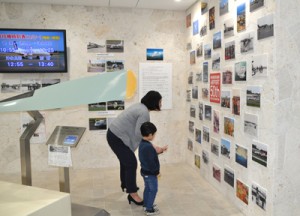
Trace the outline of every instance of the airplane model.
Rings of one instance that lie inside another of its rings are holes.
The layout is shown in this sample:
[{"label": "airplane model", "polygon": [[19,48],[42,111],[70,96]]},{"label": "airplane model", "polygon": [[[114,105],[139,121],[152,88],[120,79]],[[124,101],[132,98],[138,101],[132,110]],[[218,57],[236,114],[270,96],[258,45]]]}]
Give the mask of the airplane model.
[{"label": "airplane model", "polygon": [[45,49],[43,49],[39,48],[35,49],[31,47],[29,49],[25,49],[19,48],[17,42],[15,41],[13,41],[13,45],[14,49],[13,51],[14,53],[22,55],[23,59],[24,58],[32,59],[35,55],[37,57],[35,58],[42,60],[47,59],[45,60],[50,60],[51,56],[49,52],[45,51]]}]

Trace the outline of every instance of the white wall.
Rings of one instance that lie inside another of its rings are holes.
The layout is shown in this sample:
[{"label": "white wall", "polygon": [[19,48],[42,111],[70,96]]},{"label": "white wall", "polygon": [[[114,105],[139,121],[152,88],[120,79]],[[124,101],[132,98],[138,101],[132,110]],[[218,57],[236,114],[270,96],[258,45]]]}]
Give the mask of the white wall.
[{"label": "white wall", "polygon": [[[62,6],[0,3],[0,27],[19,28],[66,29],[69,63],[69,72],[65,74],[0,74],[0,81],[9,79],[52,78],[59,78],[63,81],[93,75],[92,73],[87,73],[87,53],[86,46],[88,42],[94,42],[112,39],[125,40],[125,53],[115,55],[113,59],[125,61],[125,68],[133,70],[138,76],[139,62],[146,62],[146,48],[164,48],[164,62],[173,63],[173,109],[151,114],[151,119],[158,127],[158,132],[155,143],[159,145],[169,145],[169,151],[161,157],[161,163],[170,163],[184,161],[184,149],[186,127],[185,114],[185,89],[183,83],[186,78],[185,67],[185,12],[179,12],[156,10],[145,10],[122,8],[110,8],[75,6]],[[56,125],[81,126],[87,129],[80,143],[72,152],[73,169],[119,166],[118,161],[106,142],[105,134],[88,130],[88,118],[101,117],[96,113],[88,112],[87,106],[78,106],[57,110],[45,111],[46,134],[48,139]],[[20,161],[19,142],[21,121],[20,120],[20,113],[0,113],[0,120],[1,127],[0,136],[0,173],[20,172]],[[52,169],[47,164],[47,146],[43,143],[31,145],[32,171],[38,171]],[[133,103],[138,102],[138,92],[133,98],[125,102],[125,106],[129,106]],[[4,99],[14,95],[1,93],[0,98]]]}]

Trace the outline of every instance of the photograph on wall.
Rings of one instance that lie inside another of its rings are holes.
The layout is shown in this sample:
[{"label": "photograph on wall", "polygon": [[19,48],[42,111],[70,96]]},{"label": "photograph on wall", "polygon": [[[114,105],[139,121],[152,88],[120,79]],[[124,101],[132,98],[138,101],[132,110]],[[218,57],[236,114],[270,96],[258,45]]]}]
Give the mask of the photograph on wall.
[{"label": "photograph on wall", "polygon": [[219,73],[214,73],[210,74],[210,102],[215,103],[220,103],[221,91],[221,74]]},{"label": "photograph on wall", "polygon": [[186,17],[186,28],[189,28],[191,25],[191,14],[188,14]]},{"label": "photograph on wall", "polygon": [[164,50],[159,48],[147,48],[146,51],[146,59],[149,60],[153,60],[162,61],[164,58]]},{"label": "photograph on wall", "polygon": [[231,92],[226,90],[223,91],[222,89],[221,94],[221,107],[228,108],[230,109],[230,104]]},{"label": "photograph on wall", "polygon": [[87,72],[105,72],[106,70],[105,71],[106,60],[90,59],[89,58],[87,65]]},{"label": "photograph on wall", "polygon": [[209,127],[203,126],[203,131],[202,129],[203,133],[203,140],[207,142],[208,144],[210,140],[210,131]]},{"label": "photograph on wall", "polygon": [[89,118],[89,130],[107,130],[107,119],[105,118]]},{"label": "photograph on wall", "polygon": [[225,117],[224,118],[224,134],[234,137],[234,120],[233,118]]},{"label": "photograph on wall", "polygon": [[202,71],[198,71],[200,72],[196,72],[195,77],[197,82],[201,82],[203,79],[203,77],[202,79],[203,75]]},{"label": "photograph on wall", "polygon": [[228,60],[235,59],[235,41],[233,41],[225,43],[225,60]]},{"label": "photograph on wall", "polygon": [[230,141],[223,138],[221,138],[221,155],[225,156],[226,158],[230,159],[230,153],[231,153],[230,149],[231,143]]},{"label": "photograph on wall", "polygon": [[203,56],[203,43],[202,42],[199,44],[197,44],[196,52],[196,56],[199,57]]},{"label": "photograph on wall", "polygon": [[190,53],[190,64],[192,65],[196,63],[196,54],[195,50],[192,50]]},{"label": "photograph on wall", "polygon": [[251,64],[252,70],[252,77],[254,78],[263,77],[267,77],[268,61],[268,55],[266,54],[264,54],[262,55],[253,56],[252,59],[252,66]]},{"label": "photograph on wall", "polygon": [[246,204],[248,205],[249,189],[249,187],[245,184],[239,180],[237,178],[236,183],[236,196],[242,201]]},{"label": "photograph on wall", "polygon": [[20,93],[21,86],[21,82],[20,79],[2,79],[1,88],[1,93]]},{"label": "photograph on wall", "polygon": [[208,88],[204,87],[203,89],[202,87],[202,99],[203,99],[207,100],[209,95],[209,93]]},{"label": "photograph on wall", "polygon": [[213,177],[219,182],[221,182],[221,169],[218,165],[214,164],[213,165]]},{"label": "photograph on wall", "polygon": [[206,120],[211,121],[212,119],[212,107],[209,105],[205,105],[204,108],[204,116]]},{"label": "photograph on wall", "polygon": [[230,168],[226,166],[224,168],[224,181],[228,184],[233,188],[234,188],[234,171]]},{"label": "photograph on wall", "polygon": [[258,19],[257,22],[257,39],[260,40],[269,37],[274,36],[274,23],[273,14],[270,14],[268,15]]},{"label": "photograph on wall", "polygon": [[208,62],[203,62],[203,82],[206,83],[208,82]]},{"label": "photograph on wall", "polygon": [[246,102],[247,106],[255,107],[260,108],[261,104],[261,94],[262,88],[259,86],[247,86],[246,97]]},{"label": "photograph on wall", "polygon": [[192,133],[194,133],[194,122],[193,121],[189,121],[189,131]]},{"label": "photograph on wall", "polygon": [[249,114],[245,113],[244,118],[244,132],[249,135],[251,136],[258,137],[258,117],[257,115]]},{"label": "photograph on wall", "polygon": [[201,144],[202,132],[201,130],[196,128],[195,131],[195,141],[199,143],[200,144]]},{"label": "photograph on wall", "polygon": [[203,120],[204,108],[203,103],[201,102],[199,102],[199,120]]},{"label": "photograph on wall", "polygon": [[107,110],[106,103],[107,102],[98,102],[100,103],[96,103],[88,104],[88,111],[105,111]]},{"label": "photograph on wall", "polygon": [[214,53],[212,57],[212,70],[215,71],[220,71],[220,53]]},{"label": "photograph on wall", "polygon": [[261,209],[266,210],[266,193],[267,193],[266,189],[265,189],[261,187],[257,184],[253,182],[252,184],[251,193],[252,197],[252,201],[261,208]]},{"label": "photograph on wall", "polygon": [[213,110],[213,131],[218,134],[219,134],[220,126],[220,115],[219,111],[215,110]]},{"label": "photograph on wall", "polygon": [[211,138],[211,152],[218,157],[219,157],[219,144],[218,140],[217,140],[213,138]]},{"label": "photograph on wall", "polygon": [[192,140],[188,138],[188,141],[187,146],[188,150],[193,151],[193,144]]},{"label": "photograph on wall", "polygon": [[120,60],[108,60],[106,63],[106,71],[109,72],[119,72],[123,70],[124,70],[124,61]]},{"label": "photograph on wall", "polygon": [[211,30],[215,28],[215,7],[213,7],[209,9],[209,29]]},{"label": "photograph on wall", "polygon": [[105,41],[100,41],[98,42],[89,42],[87,45],[87,52],[90,53],[104,53],[106,52],[106,48]]},{"label": "photograph on wall", "polygon": [[202,158],[204,163],[207,164],[209,163],[209,152],[205,150],[202,150]]},{"label": "photograph on wall", "polygon": [[192,48],[192,43],[190,42],[189,41],[186,45],[186,50],[191,50]]},{"label": "photograph on wall", "polygon": [[248,150],[245,148],[237,144],[236,143],[235,154],[235,161],[239,164],[246,168],[247,168],[248,162]]},{"label": "photograph on wall", "polygon": [[26,93],[27,92],[36,90],[42,88],[42,83],[40,79],[28,79],[30,80],[25,79],[23,80],[22,78],[21,83],[21,87],[20,89],[22,93]]},{"label": "photograph on wall", "polygon": [[201,4],[201,13],[202,15],[206,13],[208,10],[208,3],[202,1]]},{"label": "photograph on wall", "polygon": [[206,60],[211,58],[211,48],[210,44],[205,44],[204,47],[204,59]]},{"label": "photograph on wall", "polygon": [[228,38],[229,37],[234,36],[234,19],[230,18],[232,19],[229,19],[225,20],[223,25],[224,29],[223,28],[224,38]]},{"label": "photograph on wall", "polygon": [[232,92],[232,114],[236,115],[240,115],[240,90],[238,89],[233,89]]},{"label": "photograph on wall", "polygon": [[251,31],[253,32],[249,32],[244,34],[240,37],[240,52],[243,53],[248,53],[254,50],[254,31]]},{"label": "photograph on wall", "polygon": [[237,7],[237,32],[240,32],[246,30],[246,3],[243,3],[238,6]]},{"label": "photograph on wall", "polygon": [[195,118],[196,114],[196,110],[195,105],[191,104],[190,107],[190,117]]},{"label": "photograph on wall", "polygon": [[214,50],[220,48],[221,48],[221,43],[222,45],[221,41],[222,43],[221,36],[221,31],[217,32],[213,35],[213,48]]},{"label": "photograph on wall", "polygon": [[207,21],[208,20],[204,19],[201,21],[200,28],[200,32],[199,33],[200,37],[202,37],[206,35],[207,35]]},{"label": "photograph on wall", "polygon": [[222,84],[232,84],[233,70],[231,66],[227,66],[229,67],[225,67],[222,72]]},{"label": "photograph on wall", "polygon": [[235,63],[235,81],[246,81],[247,79],[247,62],[245,61],[241,61],[243,62],[239,62]]},{"label": "photograph on wall", "polygon": [[53,85],[60,83],[62,81],[60,79],[56,79],[46,78],[41,80],[42,86],[42,88]]},{"label": "photograph on wall", "polygon": [[188,84],[193,84],[193,72],[190,72],[188,78]]},{"label": "photograph on wall", "polygon": [[193,86],[192,91],[192,98],[194,99],[198,99],[198,86]]},{"label": "photograph on wall", "polygon": [[264,144],[257,141],[252,141],[252,160],[266,167],[267,167],[267,160],[268,156],[267,145]]},{"label": "photograph on wall", "polygon": [[199,32],[199,24],[198,20],[197,20],[193,22],[193,35],[197,35]]},{"label": "photograph on wall", "polygon": [[125,108],[125,104],[124,100],[115,100],[113,101],[107,101],[107,110],[124,110]]},{"label": "photograph on wall", "polygon": [[253,12],[255,10],[259,9],[259,8],[264,6],[264,0],[249,0],[250,2],[250,12]]},{"label": "photograph on wall", "polygon": [[123,53],[124,51],[124,40],[106,40],[106,52],[109,53]]},{"label": "photograph on wall", "polygon": [[191,90],[186,90],[186,100],[187,102],[191,102]]},{"label": "photograph on wall", "polygon": [[219,14],[220,16],[226,14],[229,10],[228,0],[220,0],[219,5]]},{"label": "photograph on wall", "polygon": [[[30,140],[30,143],[33,144],[44,143],[47,141],[46,136],[46,131],[45,118],[45,114],[43,111],[41,114],[44,118],[42,122],[40,123],[38,127],[34,132]],[[33,119],[29,114],[28,112],[21,112],[21,121],[20,133],[23,135],[24,132],[32,121],[33,121]]]},{"label": "photograph on wall", "polygon": [[200,165],[201,161],[200,155],[196,154],[195,153],[194,159],[194,163],[196,167],[200,169]]}]

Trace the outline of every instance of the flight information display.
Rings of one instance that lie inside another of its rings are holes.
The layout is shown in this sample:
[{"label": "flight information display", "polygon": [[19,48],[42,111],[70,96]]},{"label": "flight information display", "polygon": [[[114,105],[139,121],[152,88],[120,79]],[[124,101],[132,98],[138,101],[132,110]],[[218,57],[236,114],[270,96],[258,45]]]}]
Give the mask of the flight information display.
[{"label": "flight information display", "polygon": [[63,72],[67,72],[67,57],[66,34],[66,30],[22,29],[0,29],[0,73],[25,73],[36,72],[40,73]]}]

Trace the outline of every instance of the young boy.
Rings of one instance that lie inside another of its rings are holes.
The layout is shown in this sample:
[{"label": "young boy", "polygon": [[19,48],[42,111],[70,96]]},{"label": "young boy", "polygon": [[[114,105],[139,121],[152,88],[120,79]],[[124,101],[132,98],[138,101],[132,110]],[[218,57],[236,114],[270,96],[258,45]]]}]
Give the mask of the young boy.
[{"label": "young boy", "polygon": [[[150,141],[154,139],[157,129],[153,123],[149,122],[144,122],[141,126],[140,130],[143,138],[139,146],[139,158],[141,165],[141,175],[143,176],[145,187],[143,195],[144,203],[144,211],[147,216],[160,214],[157,205],[153,204],[158,190],[158,182],[157,177],[160,173],[160,165],[158,157],[158,153]],[[167,146],[162,148],[161,153],[166,150],[167,150]]]}]

